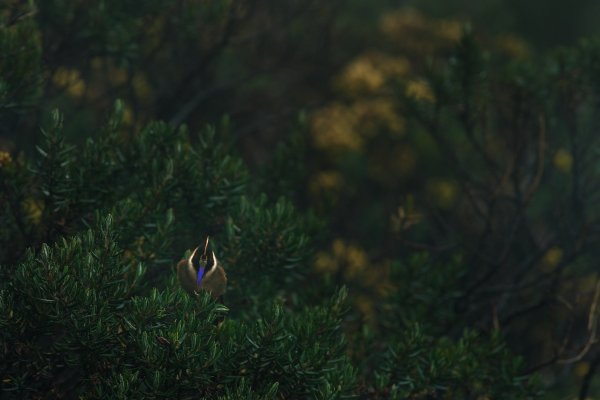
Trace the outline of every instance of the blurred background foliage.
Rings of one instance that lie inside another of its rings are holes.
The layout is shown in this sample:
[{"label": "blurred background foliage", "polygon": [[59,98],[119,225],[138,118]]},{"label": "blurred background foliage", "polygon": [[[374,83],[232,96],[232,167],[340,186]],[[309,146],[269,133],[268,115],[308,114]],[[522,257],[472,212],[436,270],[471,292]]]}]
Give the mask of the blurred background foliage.
[{"label": "blurred background foliage", "polygon": [[[600,225],[600,145],[597,133],[600,98],[600,44],[596,2],[518,1],[347,0],[317,1],[222,0],[122,1],[5,0],[0,10],[0,168],[22,164],[43,140],[67,153],[76,151],[68,145],[45,138],[40,128],[51,126],[50,111],[58,107],[65,115],[60,129],[67,142],[86,147],[89,177],[112,179],[111,175],[92,173],[106,163],[98,144],[85,146],[90,138],[98,139],[116,98],[120,98],[118,136],[103,145],[112,149],[144,132],[156,146],[168,146],[157,132],[184,125],[196,132],[209,122],[220,126],[214,146],[194,137],[188,140],[224,158],[229,184],[219,187],[219,174],[203,188],[206,197],[212,192],[217,210],[201,211],[196,219],[206,219],[227,232],[221,245],[231,264],[260,259],[278,242],[276,232],[290,226],[306,233],[315,247],[314,258],[307,240],[284,244],[290,252],[270,259],[267,268],[287,262],[308,264],[322,285],[311,289],[327,292],[346,284],[352,306],[344,324],[350,340],[349,353],[359,371],[359,382],[376,398],[426,398],[442,394],[409,389],[423,387],[423,374],[451,386],[458,375],[470,389],[454,387],[447,398],[487,398],[473,389],[495,375],[504,386],[521,388],[509,375],[471,364],[451,377],[444,376],[447,365],[432,371],[437,351],[449,355],[447,360],[492,358],[506,361],[505,350],[495,346],[501,335],[512,352],[523,357],[514,374],[537,372],[548,398],[583,398],[600,395],[600,381],[595,378],[600,359],[596,338]],[[20,262],[26,249],[80,230],[79,217],[121,196],[100,191],[84,197],[98,203],[73,206],[72,193],[49,186],[51,204],[31,195],[14,180],[3,192],[21,193],[8,207],[20,207],[27,217],[22,228],[15,247],[3,251],[2,263]],[[154,155],[142,143],[127,155],[133,170],[142,174]],[[153,182],[153,174],[173,168],[190,179],[196,175],[185,166],[156,164],[139,183]],[[133,261],[147,256],[153,244],[140,239],[129,251]],[[248,167],[248,172],[219,149],[219,139],[236,150]],[[291,282],[280,276],[259,291],[274,296]],[[260,220],[261,231],[241,230],[229,218],[233,206],[222,198],[236,200],[235,222],[246,227]],[[235,186],[250,180],[255,183],[248,191],[257,199],[245,204]],[[241,250],[240,243],[266,237],[263,248]],[[38,174],[60,164],[60,158],[39,161]],[[394,354],[412,354],[421,347],[428,350],[421,358],[399,360]],[[472,345],[477,333],[489,338],[488,351]],[[119,174],[122,194],[136,183]],[[234,284],[235,301],[253,296]],[[392,343],[390,352],[367,352],[385,342]],[[71,210],[60,221],[52,217],[60,209]],[[164,188],[157,187],[145,196],[160,196]],[[256,279],[250,270],[239,272],[249,280]],[[385,366],[371,375],[373,365]],[[159,119],[166,125],[147,125]]]}]

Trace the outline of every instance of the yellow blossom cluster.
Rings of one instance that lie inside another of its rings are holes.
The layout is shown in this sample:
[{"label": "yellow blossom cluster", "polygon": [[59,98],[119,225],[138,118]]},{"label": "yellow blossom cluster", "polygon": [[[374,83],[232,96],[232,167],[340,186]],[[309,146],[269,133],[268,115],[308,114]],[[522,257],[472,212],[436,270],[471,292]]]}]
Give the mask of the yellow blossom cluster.
[{"label": "yellow blossom cluster", "polygon": [[554,270],[558,266],[562,260],[564,255],[563,251],[560,247],[554,246],[549,249],[545,253],[541,260],[540,269],[544,272],[550,272]]},{"label": "yellow blossom cluster", "polygon": [[28,221],[34,225],[38,225],[41,221],[43,213],[44,208],[44,204],[41,200],[33,198],[26,198],[22,203],[22,207],[25,215]]},{"label": "yellow blossom cluster", "polygon": [[405,51],[421,55],[430,54],[436,50],[449,47],[453,45],[460,39],[463,30],[461,22],[456,20],[440,20],[428,18],[415,9],[409,8],[404,8],[384,14],[380,21],[380,29],[385,36],[397,43]]},{"label": "yellow blossom cluster", "polygon": [[432,202],[442,209],[449,209],[455,204],[458,198],[459,190],[457,183],[451,180],[435,178],[431,178],[426,183],[426,190]]},{"label": "yellow blossom cluster", "polygon": [[[117,64],[113,59],[106,57],[96,57],[91,60],[90,64],[92,71],[92,80],[103,83],[108,82],[114,87],[127,85],[130,81],[136,97],[136,101],[144,103],[152,96],[152,88],[143,72],[132,72]],[[91,92],[91,97],[101,97],[107,88],[96,84],[92,84]]]},{"label": "yellow blossom cluster", "polygon": [[381,129],[388,133],[397,134],[401,134],[404,132],[405,124],[404,118],[399,114],[393,101],[388,98],[379,97],[379,98],[360,100],[352,104],[351,109],[354,115],[356,115],[358,122],[358,128],[363,136],[373,136],[378,133]]},{"label": "yellow blossom cluster", "polygon": [[368,258],[365,250],[355,245],[348,244],[340,238],[333,241],[330,252],[322,252],[318,253],[315,263],[315,268],[320,271],[333,273],[338,271],[340,268],[344,269],[344,273],[349,276],[355,277],[368,266]]},{"label": "yellow blossom cluster", "polygon": [[[90,71],[85,81],[80,70],[71,68],[63,67],[58,67],[52,77],[52,81],[56,87],[63,89],[68,95],[76,99],[96,100],[104,98],[108,90],[117,90],[130,84],[133,88],[137,103],[141,105],[146,105],[152,103],[152,88],[145,75],[139,72],[132,75],[125,67],[120,66],[112,59],[108,57],[96,57],[90,60]],[[123,113],[123,123],[126,125],[141,124],[140,115],[134,115],[132,107],[126,104]]]},{"label": "yellow blossom cluster", "polygon": [[94,74],[102,74],[106,76],[108,82],[115,86],[120,85],[126,83],[129,77],[129,73],[125,68],[118,66],[116,62],[112,59],[107,57],[96,57],[91,60],[90,64]]},{"label": "yellow blossom cluster", "polygon": [[529,57],[531,53],[530,49],[526,42],[514,35],[508,34],[498,36],[495,41],[495,45],[498,49],[500,51],[504,53],[513,59],[523,59]]},{"label": "yellow blossom cluster", "polygon": [[5,151],[0,151],[0,168],[10,165],[12,163],[12,159],[11,154]]},{"label": "yellow blossom cluster", "polygon": [[332,103],[314,112],[311,118],[311,129],[314,143],[317,148],[323,150],[331,150],[336,151],[343,150],[359,150],[362,146],[362,139],[356,128],[358,124],[358,119],[351,109],[343,104],[339,103]]},{"label": "yellow blossom cluster", "polygon": [[309,190],[313,195],[317,195],[323,192],[336,193],[340,190],[343,185],[344,181],[342,174],[337,171],[333,170],[325,170],[317,173],[311,180],[309,184]]},{"label": "yellow blossom cluster", "polygon": [[377,93],[386,87],[387,84],[392,80],[406,76],[410,70],[410,64],[405,57],[398,57],[385,54],[380,52],[369,51],[360,55],[347,65],[336,80],[335,84],[339,91],[346,95],[353,97],[358,96]]},{"label": "yellow blossom cluster", "polygon": [[566,148],[561,148],[557,150],[554,156],[553,161],[554,166],[560,171],[564,173],[570,173],[573,163],[573,158],[572,154]]},{"label": "yellow blossom cluster", "polygon": [[[354,284],[368,289],[378,296],[384,296],[391,288],[388,277],[389,269],[387,265],[381,264],[375,264],[370,261],[365,250],[359,246],[354,244],[350,244],[341,239],[335,239],[329,251],[318,252],[314,267],[321,272],[333,274],[341,274],[346,281],[352,281]],[[370,296],[359,296],[354,299],[356,305],[363,315],[367,318],[374,316],[375,311],[374,302],[377,300]]]},{"label": "yellow blossom cluster", "polygon": [[361,150],[366,139],[374,136],[381,131],[391,134],[399,135],[403,133],[405,125],[404,120],[396,111],[395,104],[391,99],[381,97],[370,99],[360,100],[350,104],[345,104],[338,102],[332,103],[314,112],[311,118],[311,128],[314,144],[318,149],[337,152],[338,151]]},{"label": "yellow blossom cluster", "polygon": [[435,96],[429,84],[425,80],[421,79],[415,79],[408,82],[406,88],[406,95],[418,101],[423,101],[431,103],[435,102]]},{"label": "yellow blossom cluster", "polygon": [[[312,113],[310,120],[310,131],[315,148],[335,156],[350,152],[358,152],[368,157],[367,169],[369,177],[383,186],[397,185],[400,180],[410,178],[418,168],[419,159],[415,144],[406,135],[406,121],[398,102],[397,91],[403,82],[405,95],[421,103],[436,103],[435,91],[421,73],[432,56],[443,54],[456,46],[463,33],[463,23],[458,20],[445,20],[429,18],[412,8],[402,8],[382,15],[379,27],[384,39],[388,39],[393,46],[393,52],[386,53],[379,50],[369,50],[353,58],[333,81],[334,87],[339,95],[339,100],[333,101]],[[352,180],[330,170],[315,175],[310,183],[312,194],[338,195]],[[455,183],[441,179],[432,179],[426,185],[426,190],[430,198],[441,208],[451,208],[457,201],[458,189]],[[498,46],[505,48],[507,53],[526,54],[526,49],[516,37],[505,36],[498,39]],[[558,168],[568,169],[568,157],[558,153],[555,162]]]},{"label": "yellow blossom cluster", "polygon": [[[383,15],[380,22],[381,31],[397,44],[396,54],[387,54],[380,51],[370,50],[359,55],[348,64],[334,81],[334,86],[345,100],[330,103],[314,112],[311,118],[311,131],[315,147],[321,150],[337,152],[350,151],[364,151],[369,140],[380,133],[395,135],[402,134],[405,129],[404,119],[399,111],[394,98],[395,82],[406,81],[406,95],[418,101],[433,103],[435,99],[434,91],[426,80],[418,78],[419,67],[433,51],[454,46],[462,35],[461,22],[452,20],[438,20],[427,18],[414,9],[404,8]],[[409,163],[403,162],[400,166],[405,170],[411,170],[415,157],[403,157]],[[415,43],[415,49],[405,47],[413,45],[405,43]],[[392,158],[398,158],[396,153]],[[390,166],[385,164],[384,169]]]},{"label": "yellow blossom cluster", "polygon": [[85,93],[86,89],[86,82],[82,79],[80,70],[63,67],[57,69],[52,78],[53,83],[58,87],[66,90],[69,95],[73,97],[78,98],[82,97]]}]

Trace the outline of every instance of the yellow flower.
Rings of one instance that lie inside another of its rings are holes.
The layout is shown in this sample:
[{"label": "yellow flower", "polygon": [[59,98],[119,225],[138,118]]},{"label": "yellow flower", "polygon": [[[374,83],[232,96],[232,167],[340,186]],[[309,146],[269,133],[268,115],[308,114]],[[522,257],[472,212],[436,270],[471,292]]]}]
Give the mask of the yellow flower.
[{"label": "yellow flower", "polygon": [[325,150],[341,151],[348,150],[358,150],[362,145],[362,141],[360,135],[355,131],[358,121],[355,114],[347,107],[341,104],[335,103],[314,112],[311,118],[311,130],[314,142],[316,147]]},{"label": "yellow flower", "polygon": [[503,51],[509,56],[513,58],[520,59],[528,58],[530,54],[530,50],[527,44],[522,40],[516,36],[512,35],[500,35],[496,40],[497,45],[501,51]]},{"label": "yellow flower", "polygon": [[406,95],[415,99],[419,101],[423,101],[432,103],[436,100],[433,92],[429,84],[425,81],[421,79],[417,79],[409,81],[406,87]]},{"label": "yellow flower", "polygon": [[0,168],[10,165],[12,163],[12,159],[11,154],[5,151],[0,151]]},{"label": "yellow flower", "polygon": [[580,362],[576,365],[575,370],[575,374],[579,377],[583,377],[588,373],[590,366],[589,362]]},{"label": "yellow flower", "polygon": [[563,257],[563,250],[556,246],[549,249],[544,255],[541,261],[541,270],[544,272],[551,272],[555,267],[559,265]]},{"label": "yellow flower", "polygon": [[138,100],[143,102],[147,102],[151,95],[152,89],[145,76],[143,73],[138,72],[134,76],[132,80],[132,84],[137,98]]},{"label": "yellow flower", "polygon": [[42,213],[43,215],[44,204],[41,200],[32,198],[27,198],[22,202],[22,207],[28,220],[35,225],[38,225],[41,221]]},{"label": "yellow flower", "polygon": [[380,30],[389,38],[397,43],[404,50],[414,54],[423,56],[428,55],[438,50],[451,47],[459,40],[462,34],[462,22],[455,20],[443,20],[428,18],[415,9],[409,8],[403,8],[384,14],[380,21]]},{"label": "yellow flower", "polygon": [[571,154],[567,149],[561,148],[556,152],[554,156],[553,161],[555,167],[562,172],[567,173],[571,170],[573,162],[573,158]]},{"label": "yellow flower", "polygon": [[409,30],[420,30],[429,29],[428,22],[422,14],[416,10],[411,8],[406,8],[383,14],[380,21],[380,28],[382,32],[392,38],[396,38],[404,34]]},{"label": "yellow flower", "polygon": [[332,244],[330,252],[322,252],[318,253],[315,263],[315,269],[325,272],[334,272],[343,267],[345,270],[345,275],[348,277],[355,277],[361,273],[368,265],[368,259],[365,251],[361,248],[355,245],[350,245],[341,239],[336,239]]},{"label": "yellow flower", "polygon": [[426,185],[426,189],[432,199],[438,206],[442,208],[447,209],[453,206],[458,196],[458,188],[456,183],[452,181],[443,179],[433,179],[428,181]]},{"label": "yellow flower", "polygon": [[66,89],[69,94],[73,97],[79,98],[85,93],[86,85],[82,78],[79,70],[60,67],[56,71],[52,79],[53,81],[58,87]]},{"label": "yellow flower", "polygon": [[343,182],[343,177],[339,172],[335,171],[321,171],[312,179],[309,184],[311,192],[316,193],[323,191],[334,192],[338,190],[342,186]]},{"label": "yellow flower", "polygon": [[367,267],[369,262],[366,252],[361,248],[355,245],[347,245],[344,254],[340,256],[345,262],[348,267],[347,272],[347,276],[350,278],[355,278],[361,275]]},{"label": "yellow flower", "polygon": [[363,58],[359,58],[348,65],[341,74],[340,81],[341,86],[349,92],[353,93],[358,92],[376,92],[382,87],[385,81],[384,75],[370,60]]},{"label": "yellow flower", "polygon": [[112,59],[108,57],[96,57],[91,60],[90,64],[93,70],[95,75],[104,76],[112,85],[116,86],[121,85],[127,82],[129,77],[127,69],[118,66],[116,62]]},{"label": "yellow flower", "polygon": [[410,69],[410,65],[407,59],[403,57],[397,57],[377,52],[370,51],[362,54],[345,67],[336,81],[336,85],[343,93],[353,96],[358,96],[366,94],[375,94],[386,88],[386,84],[394,78],[402,77],[406,75]]},{"label": "yellow flower", "polygon": [[401,77],[405,76],[410,70],[410,63],[407,58],[403,57],[393,56],[381,53],[377,53],[374,60],[377,64],[388,80],[391,78]]},{"label": "yellow flower", "polygon": [[454,20],[445,20],[437,23],[437,32],[441,38],[445,39],[450,42],[458,42],[463,34],[463,25],[461,22]]},{"label": "yellow flower", "polygon": [[325,252],[319,252],[316,256],[315,264],[315,268],[319,271],[327,273],[332,273],[336,271],[338,267],[337,263],[329,253]]},{"label": "yellow flower", "polygon": [[133,111],[131,107],[127,105],[124,106],[122,120],[124,124],[128,125],[132,125],[134,121],[134,116]]},{"label": "yellow flower", "polygon": [[405,122],[403,118],[396,112],[395,104],[391,100],[384,98],[375,98],[377,99],[364,100],[355,102],[352,106],[352,110],[358,119],[359,131],[364,135],[372,136],[377,134],[381,128],[387,133],[400,134],[404,132]]},{"label": "yellow flower", "polygon": [[[341,239],[336,239],[332,244],[330,250],[318,253],[315,263],[315,269],[321,272],[328,273],[334,273],[342,271],[344,279],[353,281],[356,284],[369,289],[377,296],[382,296],[389,292],[391,288],[388,278],[389,265],[385,264],[373,264],[369,259],[365,250],[359,246],[354,244],[350,244]],[[354,300],[356,305],[364,317],[369,318],[374,316],[374,298],[370,296],[368,298],[359,296]]]}]

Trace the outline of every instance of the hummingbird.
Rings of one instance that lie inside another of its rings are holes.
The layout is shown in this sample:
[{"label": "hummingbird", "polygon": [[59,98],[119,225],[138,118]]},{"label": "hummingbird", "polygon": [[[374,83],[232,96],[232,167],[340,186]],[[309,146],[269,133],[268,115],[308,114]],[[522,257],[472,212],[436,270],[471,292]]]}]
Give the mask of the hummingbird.
[{"label": "hummingbird", "polygon": [[177,265],[177,275],[182,288],[192,295],[197,296],[201,290],[206,290],[215,299],[219,298],[225,291],[227,283],[227,277],[225,271],[216,258],[214,251],[209,249],[209,237],[207,236],[204,246],[204,251],[200,250],[201,245],[195,248],[187,259],[182,259]]}]

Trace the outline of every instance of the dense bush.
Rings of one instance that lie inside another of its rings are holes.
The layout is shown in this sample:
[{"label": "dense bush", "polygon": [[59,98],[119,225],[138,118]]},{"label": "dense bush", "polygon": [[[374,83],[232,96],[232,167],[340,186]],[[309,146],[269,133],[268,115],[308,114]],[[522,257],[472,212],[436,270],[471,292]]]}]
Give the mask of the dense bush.
[{"label": "dense bush", "polygon": [[[2,165],[2,183],[12,191],[3,192],[3,224],[6,235],[2,245],[1,337],[4,355],[2,363],[3,391],[16,397],[52,398],[66,395],[104,398],[125,397],[216,398],[222,396],[257,398],[340,398],[361,393],[356,383],[356,369],[349,361],[342,327],[345,291],[329,291],[331,300],[324,302],[315,295],[328,290],[309,268],[312,218],[301,215],[287,202],[248,195],[251,184],[243,164],[218,141],[213,128],[204,131],[193,146],[185,130],[176,131],[161,123],[152,124],[133,139],[121,143],[115,134],[118,124],[114,118],[96,142],[90,139],[81,150],[67,144],[60,135],[60,114],[54,113],[54,124],[46,133],[35,167],[18,160]],[[406,328],[385,345],[386,360],[378,376],[381,382],[390,382],[393,395],[426,392],[459,383],[448,378],[451,367],[480,386],[472,393],[494,393],[497,384],[506,393],[505,383],[479,367],[462,371],[470,363],[499,352],[505,356],[493,368],[509,368],[514,362],[497,342],[488,352],[486,341],[471,335],[458,342],[443,340],[439,351],[419,332]],[[211,231],[230,279],[224,307],[205,294],[196,299],[183,293],[174,278],[173,265],[186,249],[195,246],[200,231]],[[431,368],[430,362],[441,363],[445,374],[411,382],[409,391],[402,391],[414,370],[401,359],[414,360],[414,352],[423,350],[431,359],[420,359],[420,368]],[[505,370],[511,380],[519,370]],[[20,205],[15,214],[9,205]]]}]

